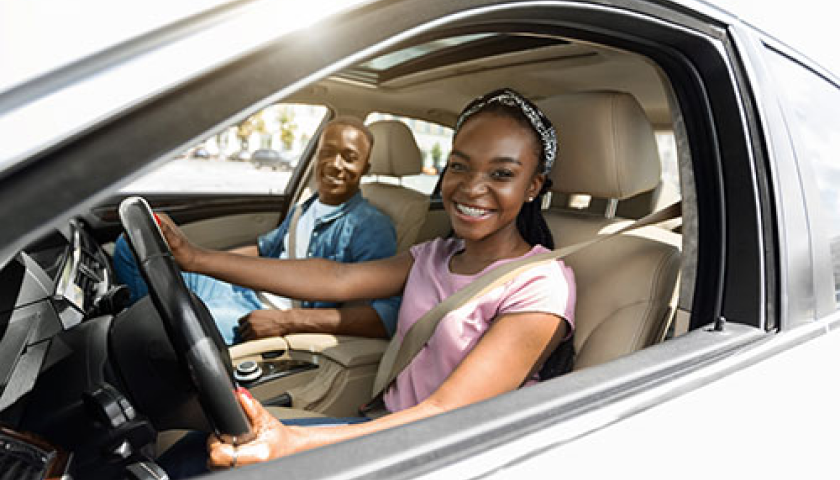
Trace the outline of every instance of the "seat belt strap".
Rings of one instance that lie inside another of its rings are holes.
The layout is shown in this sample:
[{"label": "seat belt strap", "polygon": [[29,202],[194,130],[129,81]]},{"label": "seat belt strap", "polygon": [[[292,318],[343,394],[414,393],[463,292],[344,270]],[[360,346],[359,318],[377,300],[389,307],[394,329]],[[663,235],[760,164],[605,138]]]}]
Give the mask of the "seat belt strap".
[{"label": "seat belt strap", "polygon": [[[296,259],[297,257],[296,247],[297,239],[297,229],[299,221],[302,215],[303,208],[302,205],[298,205],[294,212],[291,220],[290,221],[288,232],[288,243],[289,247],[287,253],[288,259]],[[297,299],[290,299],[292,303],[292,308],[301,308],[301,301]]]},{"label": "seat belt strap", "polygon": [[612,233],[559,249],[512,261],[491,270],[453,294],[431,309],[411,326],[401,341],[394,335],[383,356],[374,382],[372,400],[369,404],[373,404],[403,369],[409,365],[433,334],[440,320],[448,313],[458,308],[473,299],[481,296],[498,286],[531,268],[569,256],[584,248],[629,231],[656,224],[681,216],[681,202],[677,202],[667,207],[648,215]]}]

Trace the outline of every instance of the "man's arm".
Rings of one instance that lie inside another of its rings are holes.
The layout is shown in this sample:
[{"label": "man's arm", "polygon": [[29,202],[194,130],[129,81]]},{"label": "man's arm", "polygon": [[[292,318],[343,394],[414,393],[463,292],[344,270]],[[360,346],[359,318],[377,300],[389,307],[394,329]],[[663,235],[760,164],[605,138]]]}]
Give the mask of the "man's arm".
[{"label": "man's arm", "polygon": [[[386,258],[396,255],[397,240],[394,226],[390,219],[385,215],[377,211],[378,214],[368,219],[365,223],[364,228],[357,229],[351,240],[351,255],[353,263]],[[390,338],[396,331],[397,319],[402,297],[398,295],[390,297],[377,298],[367,302],[374,311],[380,323],[380,331],[384,333],[383,338]]]},{"label": "man's arm", "polygon": [[[239,335],[244,341],[275,336],[281,336],[294,333],[325,333],[389,339],[390,333],[386,328],[378,310],[385,312],[389,318],[389,324],[394,322],[389,317],[395,317],[400,302],[391,300],[386,307],[377,303],[375,308],[365,303],[352,304],[337,308],[319,308],[276,310],[254,310],[239,321],[240,326]],[[230,250],[229,252],[250,256],[259,256],[259,246],[253,245]],[[364,255],[368,258],[360,258],[355,261],[391,256],[379,254],[375,255]],[[386,253],[394,253],[386,247]]]},{"label": "man's arm", "polygon": [[240,327],[239,334],[244,340],[248,340],[276,336],[281,336],[294,333],[325,333],[368,337],[375,338],[389,338],[378,313],[372,307],[366,304],[354,304],[336,308],[295,309],[285,310],[254,310],[239,321]]}]

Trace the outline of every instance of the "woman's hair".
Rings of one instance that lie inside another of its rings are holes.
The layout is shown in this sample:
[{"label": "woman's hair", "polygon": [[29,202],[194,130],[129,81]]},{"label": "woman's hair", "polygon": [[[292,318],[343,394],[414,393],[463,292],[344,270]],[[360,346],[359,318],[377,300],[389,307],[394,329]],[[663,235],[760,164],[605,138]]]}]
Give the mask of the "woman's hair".
[{"label": "woman's hair", "polygon": [[[479,114],[490,114],[512,119],[533,135],[535,154],[538,159],[536,173],[549,174],[556,158],[557,146],[556,131],[548,118],[532,103],[514,90],[506,88],[494,91],[472,101],[460,114],[456,124],[454,138],[467,120]],[[547,176],[538,195],[533,200],[524,203],[516,219],[517,229],[527,243],[531,245],[539,244],[554,250],[554,240],[542,214],[541,207],[544,194],[550,190],[552,183]],[[439,196],[442,180],[447,168],[443,169],[433,194]]]}]

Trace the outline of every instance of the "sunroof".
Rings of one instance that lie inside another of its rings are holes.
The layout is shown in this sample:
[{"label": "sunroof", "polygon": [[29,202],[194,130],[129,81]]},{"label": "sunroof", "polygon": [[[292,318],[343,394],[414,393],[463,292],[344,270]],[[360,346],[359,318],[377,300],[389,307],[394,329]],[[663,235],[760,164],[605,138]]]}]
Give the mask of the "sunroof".
[{"label": "sunroof", "polygon": [[346,79],[376,85],[406,75],[426,70],[492,56],[561,44],[569,43],[558,38],[499,32],[458,35],[406,47],[386,53],[342,71],[337,76]]},{"label": "sunroof", "polygon": [[482,33],[480,34],[472,34],[459,36],[436,40],[389,53],[360,64],[359,67],[375,71],[382,71],[387,70],[401,64],[432,53],[449,48],[461,45],[474,41],[498,35],[494,33]]}]

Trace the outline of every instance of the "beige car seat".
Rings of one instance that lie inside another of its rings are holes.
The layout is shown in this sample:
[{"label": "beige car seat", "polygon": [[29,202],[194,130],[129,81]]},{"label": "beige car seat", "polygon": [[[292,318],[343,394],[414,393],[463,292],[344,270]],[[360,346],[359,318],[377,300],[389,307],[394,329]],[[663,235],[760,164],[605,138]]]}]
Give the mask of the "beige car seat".
[{"label": "beige car seat", "polygon": [[429,208],[429,196],[396,183],[384,182],[381,176],[396,178],[400,183],[402,177],[422,173],[422,154],[410,129],[402,122],[395,120],[384,120],[371,123],[369,127],[374,136],[374,145],[371,154],[369,175],[378,177],[374,182],[363,183],[361,187],[364,197],[381,211],[390,217],[395,227],[397,236],[397,251],[402,252],[414,244]]},{"label": "beige car seat", "polygon": [[[599,242],[577,251],[565,259],[574,270],[577,289],[575,348],[577,352],[576,369],[599,364],[646,347],[659,339],[670,315],[670,306],[680,267],[680,236],[659,227],[646,227]],[[623,199],[654,188],[659,180],[659,161],[652,130],[642,110],[633,98],[626,94],[606,92],[552,97],[540,105],[556,125],[561,139],[559,161],[551,176],[555,184],[553,191],[557,193],[582,193],[601,198]],[[556,239],[573,237],[557,246],[589,239],[601,233],[610,232],[629,222],[625,220],[589,217],[554,209],[543,212]],[[322,416],[318,413],[271,407],[272,413],[279,418],[293,418],[301,416]],[[383,138],[380,131],[377,141]]]},{"label": "beige car seat", "polygon": [[[643,348],[659,340],[671,314],[671,305],[680,267],[680,235],[658,227],[647,227],[596,243],[573,254],[565,260],[574,269],[577,288],[575,348],[577,353],[575,369],[599,364]],[[539,103],[557,128],[560,141],[558,162],[551,174],[553,193],[566,195],[583,194],[602,199],[622,200],[656,188],[660,179],[660,161],[653,130],[641,107],[631,95],[618,92],[597,92],[556,96]],[[579,213],[554,207],[543,212],[558,248],[614,231],[627,224],[627,220]]]}]

